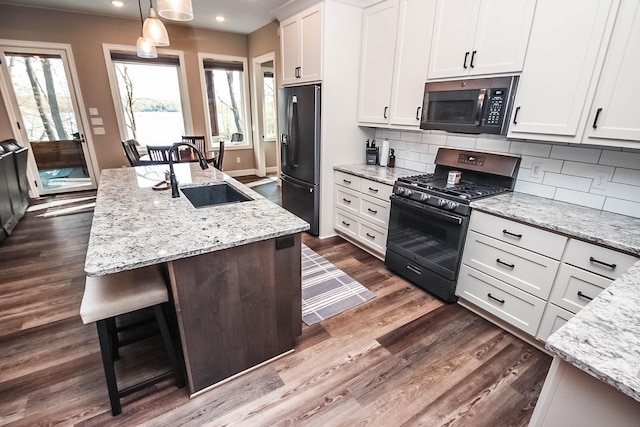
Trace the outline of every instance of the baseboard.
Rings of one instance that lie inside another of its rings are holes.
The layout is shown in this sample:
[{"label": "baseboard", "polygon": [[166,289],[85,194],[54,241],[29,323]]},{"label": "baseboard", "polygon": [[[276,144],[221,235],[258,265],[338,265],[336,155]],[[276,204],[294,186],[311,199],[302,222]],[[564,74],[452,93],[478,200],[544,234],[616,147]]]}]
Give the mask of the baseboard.
[{"label": "baseboard", "polygon": [[278,171],[277,165],[272,167],[267,167],[265,171],[267,172],[265,173],[277,173]]},{"label": "baseboard", "polygon": [[245,169],[243,170],[224,170],[223,172],[228,175],[232,177],[242,176],[255,175],[256,175],[256,169]]}]

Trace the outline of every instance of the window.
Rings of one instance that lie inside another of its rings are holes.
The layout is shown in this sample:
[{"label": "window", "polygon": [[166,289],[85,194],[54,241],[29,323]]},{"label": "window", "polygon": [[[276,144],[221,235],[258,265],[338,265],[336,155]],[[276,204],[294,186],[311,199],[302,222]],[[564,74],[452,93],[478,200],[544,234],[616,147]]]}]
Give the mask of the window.
[{"label": "window", "polygon": [[143,148],[147,145],[170,145],[181,140],[185,133],[185,118],[183,112],[179,78],[180,74],[178,57],[160,57],[156,59],[141,59],[132,54],[111,52],[111,57],[115,72],[115,78],[117,82],[118,100],[121,111],[126,139],[135,139]]},{"label": "window", "polygon": [[263,78],[263,117],[264,139],[267,140],[276,140],[276,103],[275,80],[273,71],[264,71]]},{"label": "window", "polygon": [[227,147],[250,148],[250,127],[247,117],[247,95],[248,91],[246,75],[246,59],[227,57],[221,58],[213,57],[209,58],[203,57],[202,61],[204,73],[204,81],[206,88],[206,105],[208,113],[210,134],[213,140],[224,140]]}]

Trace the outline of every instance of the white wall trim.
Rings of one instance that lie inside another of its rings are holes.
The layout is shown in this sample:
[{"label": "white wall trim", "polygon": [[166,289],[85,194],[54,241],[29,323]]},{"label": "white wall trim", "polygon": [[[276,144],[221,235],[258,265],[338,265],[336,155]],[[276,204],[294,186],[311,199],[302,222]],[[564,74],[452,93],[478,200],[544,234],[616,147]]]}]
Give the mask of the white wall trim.
[{"label": "white wall trim", "polygon": [[[261,136],[261,129],[264,125],[264,113],[263,108],[264,90],[258,90],[259,86],[258,78],[262,83],[262,76],[260,75],[262,68],[261,64],[272,60],[274,65],[273,70],[275,81],[277,81],[275,63],[276,59],[275,50],[266,54],[252,58],[252,95],[253,131],[255,144],[254,145],[254,157],[258,176],[264,176],[266,173],[266,161],[264,151],[263,139]],[[258,120],[260,116],[259,110],[262,110],[263,121]],[[277,166],[279,163],[278,150],[276,146]],[[277,121],[276,117],[276,135],[278,135]]]}]

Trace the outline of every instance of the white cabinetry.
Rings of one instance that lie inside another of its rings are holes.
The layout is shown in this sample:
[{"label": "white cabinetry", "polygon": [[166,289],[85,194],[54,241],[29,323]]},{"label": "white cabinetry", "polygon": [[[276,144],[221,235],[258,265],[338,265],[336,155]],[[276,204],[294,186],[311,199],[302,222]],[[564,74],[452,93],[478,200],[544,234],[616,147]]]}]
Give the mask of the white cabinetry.
[{"label": "white cabinetry", "polygon": [[282,68],[282,85],[293,85],[319,81],[322,79],[322,50],[323,4],[319,3],[281,22],[280,29]]},{"label": "white cabinetry", "polygon": [[633,147],[639,147],[640,135],[640,116],[636,107],[640,90],[640,80],[637,75],[640,68],[640,3],[636,0],[622,0],[617,19],[603,69],[588,119],[584,142],[603,145],[611,145]]},{"label": "white cabinetry", "polygon": [[508,137],[518,138],[573,142],[579,142],[587,119],[587,112],[592,98],[599,69],[602,65],[606,48],[609,41],[619,0],[538,0],[521,77],[514,105]]},{"label": "white cabinetry", "polygon": [[387,124],[394,126],[419,128],[420,113],[429,57],[429,50],[433,19],[435,11],[435,0],[388,0],[365,9],[364,18],[363,45],[361,63],[361,78],[359,104],[359,123],[368,125]]},{"label": "white cabinetry", "polygon": [[383,258],[386,251],[386,244],[390,207],[390,197],[392,190],[392,186],[339,171],[335,171],[335,200],[334,227],[337,232],[355,243],[367,249],[377,257]]},{"label": "white cabinetry", "polygon": [[433,79],[502,73],[520,72],[522,69],[535,7],[536,0],[438,0],[435,19],[428,78]]}]

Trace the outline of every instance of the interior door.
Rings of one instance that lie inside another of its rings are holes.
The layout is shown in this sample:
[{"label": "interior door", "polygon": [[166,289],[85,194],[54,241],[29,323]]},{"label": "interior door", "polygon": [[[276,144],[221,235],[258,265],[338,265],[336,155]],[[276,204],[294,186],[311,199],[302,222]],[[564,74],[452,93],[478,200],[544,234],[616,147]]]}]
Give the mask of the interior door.
[{"label": "interior door", "polygon": [[96,189],[96,182],[87,145],[78,102],[70,71],[68,58],[64,49],[46,49],[11,46],[0,46],[3,84],[7,89],[13,115],[16,119],[21,142],[30,148],[30,181],[36,185],[35,191],[38,195],[62,193],[72,191]]}]

